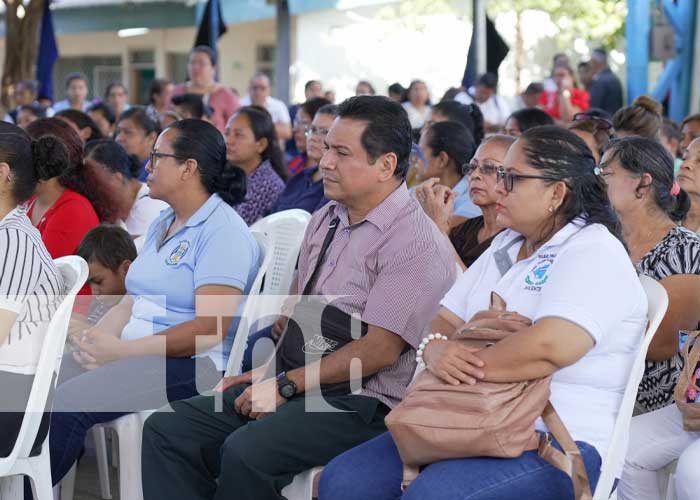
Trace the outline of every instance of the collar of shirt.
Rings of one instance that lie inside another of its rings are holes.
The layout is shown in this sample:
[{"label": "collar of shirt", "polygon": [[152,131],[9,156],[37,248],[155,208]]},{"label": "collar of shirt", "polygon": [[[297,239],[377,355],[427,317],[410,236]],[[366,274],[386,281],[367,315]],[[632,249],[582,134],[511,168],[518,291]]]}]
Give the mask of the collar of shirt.
[{"label": "collar of shirt", "polygon": [[[513,230],[508,229],[496,236],[492,244],[494,257],[503,276],[514,263],[521,246],[515,244],[524,238],[521,234]],[[585,227],[583,219],[577,218],[568,223],[556,233],[527,259],[523,261],[528,261],[539,254],[543,253],[546,249],[562,245],[566,240]]]},{"label": "collar of shirt", "polygon": [[[351,226],[357,226],[365,222],[369,222],[382,231],[387,230],[405,205],[410,201],[410,197],[406,182],[401,182],[403,183],[378,205],[369,212],[364,219]],[[331,220],[337,215],[340,219],[342,225],[349,228],[350,226],[347,207],[336,201],[331,201],[329,205],[329,216]]]},{"label": "collar of shirt", "polygon": [[[172,235],[170,239],[182,231],[186,228],[197,226],[207,220],[215,210],[223,201],[218,194],[212,194],[208,199],[187,221],[176,233]],[[175,215],[173,208],[169,206],[159,217],[154,223],[155,231],[156,245],[159,250],[165,242],[164,238],[168,230],[174,219]]]}]

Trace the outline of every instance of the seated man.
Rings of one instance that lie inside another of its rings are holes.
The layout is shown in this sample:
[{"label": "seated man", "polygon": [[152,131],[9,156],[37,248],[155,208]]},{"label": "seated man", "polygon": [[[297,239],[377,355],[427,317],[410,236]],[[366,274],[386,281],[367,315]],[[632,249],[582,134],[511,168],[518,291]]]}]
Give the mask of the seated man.
[{"label": "seated man", "polygon": [[[403,107],[385,97],[361,96],[345,100],[325,140],[327,150],[320,163],[326,196],[332,201],[314,214],[308,226],[299,259],[298,294],[306,296],[297,304],[279,344],[275,377],[262,380],[260,369],[227,379],[217,388],[223,395],[210,394],[175,403],[147,419],[143,436],[143,483],[145,500],[230,498],[257,500],[280,499],[279,492],[297,473],[328,462],[338,454],[384,431],[384,417],[402,398],[415,370],[415,350],[442,295],[449,289],[456,275],[450,245],[409,194],[404,181],[411,147],[411,127]],[[308,295],[335,296],[332,306],[325,306],[320,336],[310,337],[303,324],[301,311],[321,301],[306,299]],[[351,316],[362,319],[362,336],[355,339],[347,326]],[[330,412],[306,411],[312,404],[317,408],[323,404],[332,406]],[[339,333],[337,318],[346,319],[345,335]],[[223,398],[223,411],[215,410],[218,398]],[[308,355],[316,347],[325,357]],[[312,376],[317,376],[317,383],[309,383]],[[361,389],[351,392],[350,384]]]}]

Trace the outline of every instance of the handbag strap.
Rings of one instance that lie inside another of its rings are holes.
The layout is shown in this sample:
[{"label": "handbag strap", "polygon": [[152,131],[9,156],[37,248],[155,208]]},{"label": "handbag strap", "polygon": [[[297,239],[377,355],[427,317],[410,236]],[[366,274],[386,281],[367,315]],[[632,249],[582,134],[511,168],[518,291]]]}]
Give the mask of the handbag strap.
[{"label": "handbag strap", "polygon": [[328,249],[333,239],[340,221],[339,217],[335,216],[330,222],[328,227],[328,231],[323,242],[317,259],[313,270],[303,290],[302,295],[305,296],[309,295],[313,286],[315,280],[320,269]]},{"label": "handbag strap", "polygon": [[[592,500],[590,485],[584,462],[578,447],[550,402],[548,401],[541,417],[551,432],[542,434],[538,451],[538,455],[553,466],[567,474],[573,481],[575,500]],[[552,435],[556,439],[562,448],[563,452],[552,445]]]}]

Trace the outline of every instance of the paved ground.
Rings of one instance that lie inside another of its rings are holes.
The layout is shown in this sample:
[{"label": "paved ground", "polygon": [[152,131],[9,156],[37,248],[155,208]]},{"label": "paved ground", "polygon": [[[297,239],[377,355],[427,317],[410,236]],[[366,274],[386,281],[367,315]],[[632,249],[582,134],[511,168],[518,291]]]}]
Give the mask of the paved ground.
[{"label": "paved ground", "polygon": [[[81,461],[78,468],[76,483],[74,500],[101,500],[100,493],[100,487],[96,462],[94,456],[85,456]],[[118,470],[110,465],[110,482],[112,497],[113,500],[121,500],[119,495],[118,474]]]}]

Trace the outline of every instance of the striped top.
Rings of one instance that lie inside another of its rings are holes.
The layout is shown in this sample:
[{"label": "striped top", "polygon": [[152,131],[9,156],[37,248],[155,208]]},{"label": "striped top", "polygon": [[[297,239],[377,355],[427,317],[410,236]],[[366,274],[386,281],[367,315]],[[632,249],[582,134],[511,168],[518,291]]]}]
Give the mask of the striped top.
[{"label": "striped top", "polygon": [[13,210],[0,221],[0,309],[8,310],[18,315],[8,335],[1,334],[4,339],[0,345],[0,370],[24,374],[34,374],[48,324],[65,294],[63,279],[45,246],[37,229],[33,227],[22,206]]},{"label": "striped top", "polygon": [[380,327],[400,336],[412,348],[404,353],[394,365],[383,369],[366,383],[361,394],[376,398],[393,408],[402,399],[415,370],[415,350],[439,308],[439,302],[456,280],[456,268],[450,243],[425,213],[419,204],[409,193],[405,182],[359,222],[350,226],[347,207],[333,200],[312,215],[302,246],[299,261],[299,294],[313,270],[328,229],[329,222],[336,216],[341,219],[334,238],[328,249],[311,292],[315,295],[335,296],[333,305],[371,325]]}]

